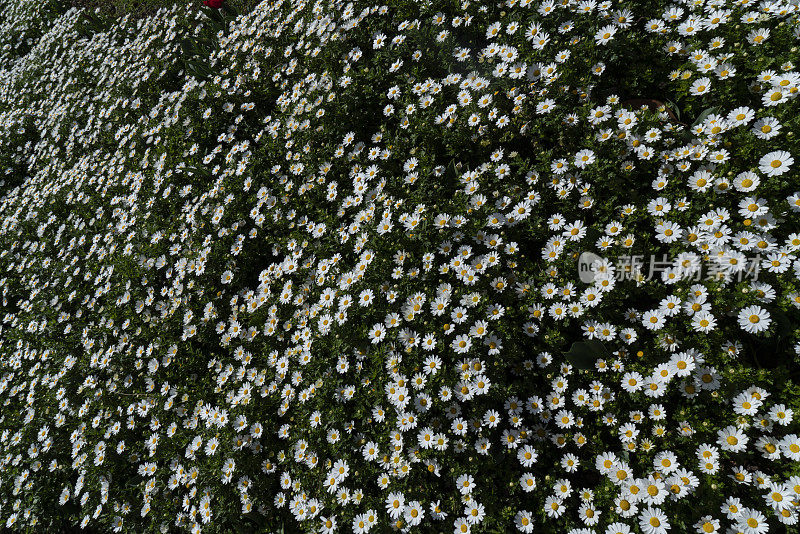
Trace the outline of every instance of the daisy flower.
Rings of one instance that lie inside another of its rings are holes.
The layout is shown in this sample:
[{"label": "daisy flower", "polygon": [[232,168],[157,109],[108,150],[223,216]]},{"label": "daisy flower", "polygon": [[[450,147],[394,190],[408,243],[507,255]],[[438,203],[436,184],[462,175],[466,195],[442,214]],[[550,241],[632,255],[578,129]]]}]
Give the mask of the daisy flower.
[{"label": "daisy flower", "polygon": [[741,514],[737,517],[736,528],[741,530],[743,534],[763,534],[769,531],[769,525],[766,516],[757,510],[750,508],[742,508]]},{"label": "daisy flower", "polygon": [[742,430],[734,426],[730,426],[718,431],[718,437],[717,442],[723,450],[733,452],[739,452],[746,449],[749,439]]},{"label": "daisy flower", "polygon": [[780,425],[787,425],[791,423],[793,419],[793,410],[787,407],[783,404],[777,404],[770,408],[768,415],[771,420],[776,423]]},{"label": "daisy flower", "polygon": [[787,458],[793,461],[797,461],[800,460],[800,439],[797,434],[790,434],[783,437],[779,444],[782,454]]},{"label": "daisy flower", "polygon": [[597,44],[601,45],[605,45],[609,43],[613,38],[617,31],[617,26],[611,24],[605,26],[601,28],[595,33],[594,37]]},{"label": "daisy flower", "polygon": [[711,83],[710,79],[706,77],[702,77],[694,81],[691,85],[689,90],[691,94],[697,96],[705,94],[710,90]]},{"label": "daisy flower", "polygon": [[759,161],[759,170],[768,176],[779,176],[787,172],[794,161],[793,157],[786,151],[773,151],[763,156]]},{"label": "daisy flower", "polygon": [[703,333],[707,333],[713,330],[716,326],[716,318],[708,312],[702,311],[695,314],[692,318],[692,326],[695,331]]},{"label": "daisy flower", "polygon": [[530,533],[534,531],[534,526],[533,515],[529,512],[525,510],[521,510],[517,512],[514,518],[515,525],[520,532],[526,533]]},{"label": "daisy flower", "polygon": [[639,527],[644,534],[666,534],[671,527],[667,517],[659,508],[649,506],[640,512],[639,517]]},{"label": "daisy flower", "polygon": [[651,310],[643,313],[641,321],[643,325],[646,328],[650,330],[659,330],[664,326],[665,322],[665,317],[664,313],[659,310]]},{"label": "daisy flower", "polygon": [[746,106],[742,106],[734,109],[729,112],[726,119],[734,126],[740,126],[749,124],[755,116],[755,112],[750,108]]},{"label": "daisy flower", "polygon": [[738,315],[738,323],[740,327],[748,333],[758,333],[767,329],[772,321],[768,312],[764,309],[756,305],[752,305],[741,310]]},{"label": "daisy flower", "polygon": [[778,135],[782,127],[781,123],[775,117],[764,117],[759,119],[754,123],[751,131],[757,138],[766,140]]}]

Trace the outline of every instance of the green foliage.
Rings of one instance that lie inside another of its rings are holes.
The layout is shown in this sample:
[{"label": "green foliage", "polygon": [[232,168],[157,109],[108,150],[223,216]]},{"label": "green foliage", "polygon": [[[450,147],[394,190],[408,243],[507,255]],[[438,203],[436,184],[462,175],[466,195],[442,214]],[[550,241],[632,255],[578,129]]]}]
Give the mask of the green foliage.
[{"label": "green foliage", "polygon": [[[546,2],[398,1],[389,3],[228,0],[221,11],[186,2],[0,0],[0,419],[0,524],[10,531],[243,532],[384,532],[554,532],[659,532],[651,516],[675,532],[744,530],[794,528],[800,496],[800,252],[798,3]],[[590,283],[580,280],[576,263],[586,250],[601,256]],[[653,272],[659,258],[668,258],[664,276]],[[757,276],[740,269],[756,258]]]}]

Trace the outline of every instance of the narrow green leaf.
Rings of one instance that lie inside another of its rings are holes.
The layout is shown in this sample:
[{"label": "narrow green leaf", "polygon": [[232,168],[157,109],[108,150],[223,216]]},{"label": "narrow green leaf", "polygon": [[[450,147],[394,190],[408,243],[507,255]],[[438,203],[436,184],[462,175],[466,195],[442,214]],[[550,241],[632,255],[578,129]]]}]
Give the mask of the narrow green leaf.
[{"label": "narrow green leaf", "polygon": [[717,107],[709,107],[704,110],[697,118],[692,124],[692,128],[701,123],[710,115],[719,111]]}]

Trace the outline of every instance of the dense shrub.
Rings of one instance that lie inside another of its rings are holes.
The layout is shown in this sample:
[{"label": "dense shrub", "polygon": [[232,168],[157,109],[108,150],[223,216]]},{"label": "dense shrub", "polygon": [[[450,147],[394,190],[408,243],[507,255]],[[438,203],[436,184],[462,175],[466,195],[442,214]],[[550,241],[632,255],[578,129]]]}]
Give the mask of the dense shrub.
[{"label": "dense shrub", "polygon": [[800,396],[800,242],[798,1],[420,1],[265,1],[246,14],[179,4],[143,19],[117,18],[37,0],[0,0],[0,293],[0,520],[10,530],[334,532],[705,532],[758,533],[796,527],[800,494],[800,442],[796,413]]}]

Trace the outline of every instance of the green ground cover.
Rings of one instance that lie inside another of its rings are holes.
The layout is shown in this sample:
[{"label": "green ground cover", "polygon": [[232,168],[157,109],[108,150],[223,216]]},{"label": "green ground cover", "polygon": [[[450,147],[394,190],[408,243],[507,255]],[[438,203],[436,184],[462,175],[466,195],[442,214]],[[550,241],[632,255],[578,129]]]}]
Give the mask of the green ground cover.
[{"label": "green ground cover", "polygon": [[799,3],[795,1],[411,1],[230,1],[222,11],[182,2],[0,0],[0,525],[10,532],[412,532],[621,534],[796,532],[800,499],[800,142]]}]

